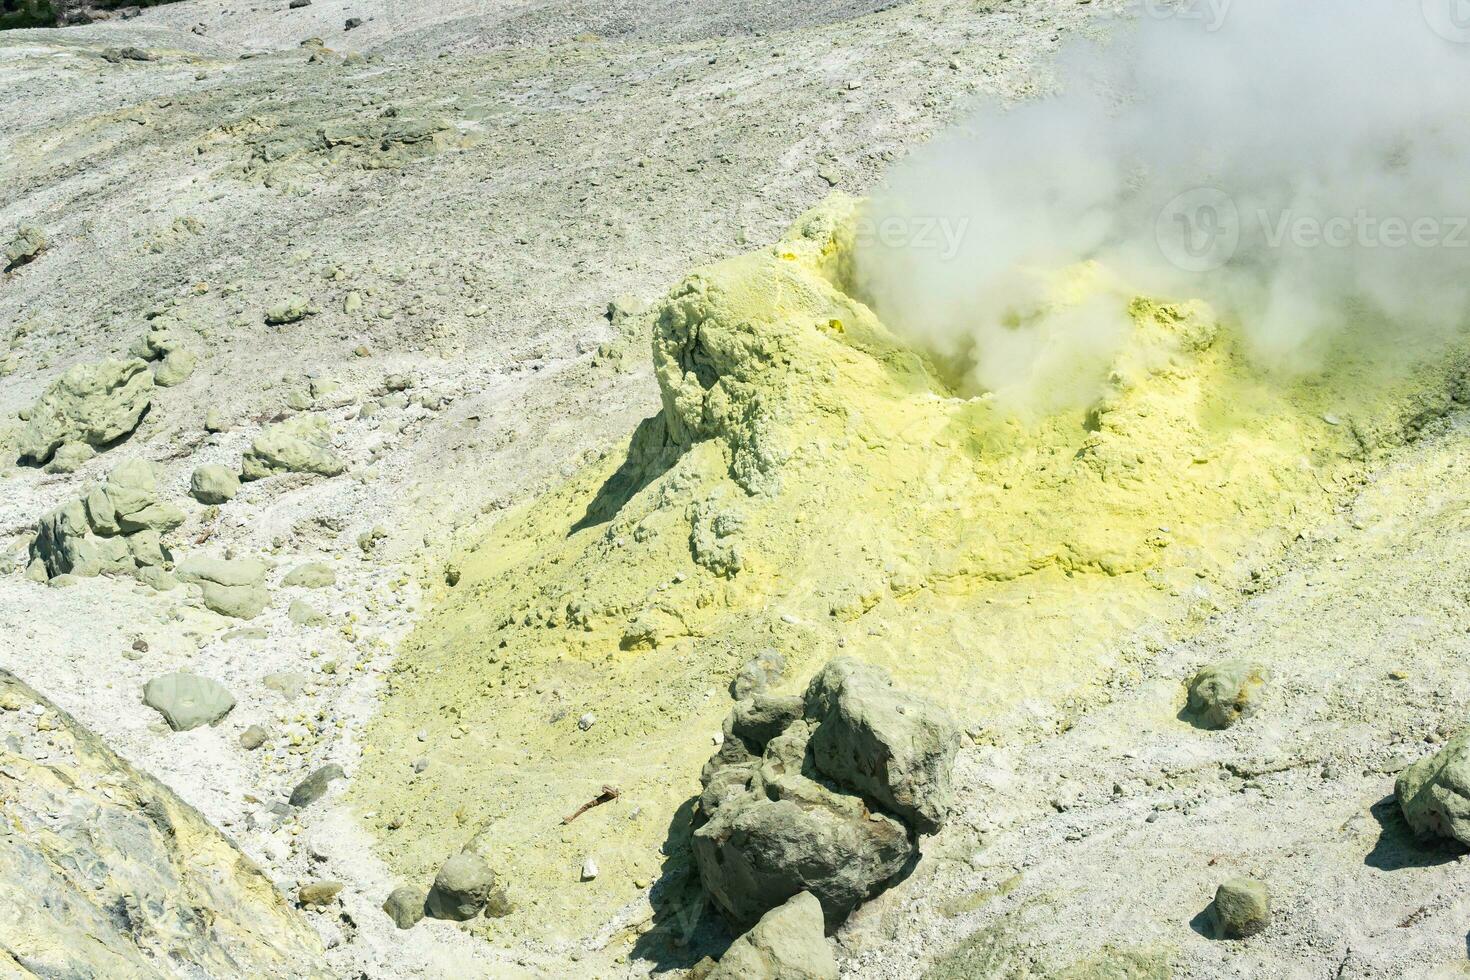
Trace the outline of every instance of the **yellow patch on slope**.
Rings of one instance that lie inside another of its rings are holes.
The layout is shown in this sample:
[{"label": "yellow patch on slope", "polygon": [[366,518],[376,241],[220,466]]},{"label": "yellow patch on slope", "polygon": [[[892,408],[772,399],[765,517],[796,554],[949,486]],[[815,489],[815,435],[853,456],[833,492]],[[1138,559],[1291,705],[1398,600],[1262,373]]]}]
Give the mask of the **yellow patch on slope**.
[{"label": "yellow patch on slope", "polygon": [[[789,661],[785,689],[798,690],[819,663],[842,650],[889,667],[903,684],[943,700],[980,739],[1024,738],[1059,724],[1058,707],[1118,666],[1125,640],[1142,629],[1181,629],[1231,600],[1241,582],[1354,488],[1375,451],[1447,405],[1458,368],[1446,359],[1410,383],[1360,347],[1312,380],[1273,379],[1250,367],[1234,337],[1201,306],[1131,300],[1132,336],[1106,372],[1104,394],[1086,410],[1020,421],[986,398],[956,398],[927,358],[895,338],[847,288],[853,202],[839,197],[801,220],[781,244],[695,272],[655,312],[653,354],[665,410],[639,427],[625,455],[594,467],[501,522],[460,561],[464,573],[406,644],[355,789],[362,811],[375,813],[386,857],[406,878],[427,884],[447,853],[473,839],[508,880],[519,911],[481,928],[559,946],[636,924],[646,885],[662,878],[677,895],[688,801],[730,702],[725,687],[744,661],[772,646]],[[1061,301],[1079,301],[1111,287],[1100,270],[1083,267],[1062,278]],[[611,782],[621,797],[564,825],[560,822]],[[587,855],[602,867],[596,881],[578,882]],[[421,776],[410,764],[421,755],[433,763]]]}]

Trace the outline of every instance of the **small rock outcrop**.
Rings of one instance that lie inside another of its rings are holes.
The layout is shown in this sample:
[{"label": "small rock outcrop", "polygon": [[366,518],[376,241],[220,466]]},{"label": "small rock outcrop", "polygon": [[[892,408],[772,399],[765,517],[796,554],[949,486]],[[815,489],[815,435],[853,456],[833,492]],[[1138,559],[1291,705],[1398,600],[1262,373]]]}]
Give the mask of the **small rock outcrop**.
[{"label": "small rock outcrop", "polygon": [[1436,753],[1418,761],[1401,772],[1396,779],[1395,791],[1402,812],[1411,829],[1422,838],[1448,838],[1470,847],[1470,729],[1454,737]]},{"label": "small rock outcrop", "polygon": [[324,796],[334,781],[345,778],[345,773],[341,766],[336,764],[327,764],[315,770],[295,786],[289,798],[290,805],[297,808],[304,808]]},{"label": "small rock outcrop", "polygon": [[1269,893],[1266,884],[1255,880],[1242,878],[1225,882],[1219,886],[1211,908],[1216,938],[1235,939],[1247,938],[1264,930],[1270,923],[1271,913]]},{"label": "small rock outcrop", "polygon": [[456,921],[463,921],[476,917],[486,906],[496,885],[495,874],[483,857],[467,849],[451,856],[442,865],[428,894],[426,906],[427,914],[435,918]]},{"label": "small rock outcrop", "polygon": [[399,886],[392,891],[383,904],[382,909],[399,929],[410,929],[424,918],[427,894],[423,889],[411,886]]},{"label": "small rock outcrop", "polygon": [[1222,729],[1227,728],[1253,713],[1258,708],[1267,677],[1264,669],[1244,662],[1232,661],[1205,667],[1200,670],[1189,683],[1188,711],[1199,724],[1207,728]]},{"label": "small rock outcrop", "polygon": [[19,975],[58,977],[190,976],[331,977],[319,939],[274,885],[234,844],[160,782],[131,766],[79,723],[11,675],[0,670],[0,743],[6,744],[5,841],[0,850],[0,959]]},{"label": "small rock outcrop", "polygon": [[255,439],[243,459],[242,479],[249,481],[286,473],[311,473],[326,476],[336,476],[345,471],[345,464],[331,446],[331,431],[326,421],[319,416],[301,415],[266,427]]},{"label": "small rock outcrop", "polygon": [[705,767],[693,841],[694,854],[703,884],[719,908],[736,924],[747,928],[796,895],[807,890],[820,902],[828,928],[837,926],[862,902],[883,890],[918,854],[916,836],[939,828],[951,804],[950,772],[959,743],[959,729],[941,708],[917,696],[897,691],[885,671],[850,658],[837,658],[815,676],[803,697],[759,694],[737,704],[726,721],[722,747]]},{"label": "small rock outcrop", "polygon": [[757,924],[733,943],[709,976],[709,980],[836,980],[838,973],[837,963],[825,935],[822,908],[818,900],[808,892],[802,892],[763,916]]},{"label": "small rock outcrop", "polygon": [[50,386],[32,408],[19,442],[19,462],[37,465],[45,464],[62,444],[79,442],[99,448],[115,442],[134,431],[150,406],[154,388],[153,378],[145,361],[108,359],[97,363],[74,365]]},{"label": "small rock outcrop", "polygon": [[249,559],[231,560],[194,556],[179,563],[176,568],[177,577],[182,581],[198,585],[201,589],[205,606],[221,615],[243,619],[252,619],[263,611],[269,602],[269,594],[264,584],[268,568],[261,562]]},{"label": "small rock outcrop", "polygon": [[46,248],[47,240],[45,233],[38,225],[23,225],[18,228],[15,236],[6,248],[4,254],[4,271],[9,272],[31,262]]},{"label": "small rock outcrop", "polygon": [[318,562],[304,564],[294,569],[286,575],[282,581],[282,585],[286,587],[301,587],[311,589],[316,589],[328,587],[336,583],[336,573],[331,566]]},{"label": "small rock outcrop", "polygon": [[144,703],[158,711],[173,731],[179,732],[217,723],[233,709],[236,702],[228,690],[213,680],[187,672],[178,672],[151,679],[144,687]]},{"label": "small rock outcrop", "polygon": [[159,569],[173,559],[162,541],[162,535],[182,524],[186,516],[174,506],[158,499],[156,474],[150,463],[136,459],[115,467],[103,484],[90,488],[83,498],[70,501],[41,519],[29,552],[33,566],[48,579],[65,574],[88,576],[103,574],[135,573],[144,568]]},{"label": "small rock outcrop", "polygon": [[202,503],[213,505],[223,504],[234,498],[239,491],[240,483],[238,476],[227,467],[217,464],[206,464],[196,468],[191,476],[190,491],[192,496]]}]

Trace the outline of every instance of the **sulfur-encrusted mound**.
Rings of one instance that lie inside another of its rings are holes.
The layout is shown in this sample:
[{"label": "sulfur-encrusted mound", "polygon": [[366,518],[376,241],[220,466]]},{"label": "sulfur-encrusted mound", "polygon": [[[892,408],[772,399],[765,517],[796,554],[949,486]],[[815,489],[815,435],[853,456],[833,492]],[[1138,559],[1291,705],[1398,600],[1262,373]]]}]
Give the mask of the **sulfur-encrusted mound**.
[{"label": "sulfur-encrusted mound", "polygon": [[285,473],[308,473],[335,477],[345,471],[345,464],[331,446],[331,430],[325,419],[314,415],[301,415],[267,427],[255,439],[243,459],[241,480],[251,481]]},{"label": "sulfur-encrusted mound", "polygon": [[105,446],[129,434],[136,428],[151,404],[154,381],[145,361],[108,359],[97,363],[74,365],[49,387],[32,409],[19,444],[20,462],[42,465],[65,443],[81,442],[96,447]]}]

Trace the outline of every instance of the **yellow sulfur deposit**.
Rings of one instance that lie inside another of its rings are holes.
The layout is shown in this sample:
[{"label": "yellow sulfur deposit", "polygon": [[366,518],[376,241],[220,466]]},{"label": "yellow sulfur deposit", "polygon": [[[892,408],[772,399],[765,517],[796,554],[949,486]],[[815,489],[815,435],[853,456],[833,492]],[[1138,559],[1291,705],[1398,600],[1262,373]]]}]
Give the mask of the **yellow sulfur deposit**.
[{"label": "yellow sulfur deposit", "polygon": [[[838,648],[888,667],[903,684],[946,702],[977,739],[1009,741],[1065,724],[1065,702],[1081,702],[1143,635],[1160,639],[1234,601],[1241,585],[1352,490],[1373,455],[1449,405],[1460,364],[1440,351],[1432,369],[1403,373],[1361,343],[1312,378],[1274,378],[1249,363],[1235,334],[1200,304],[1131,300],[1131,333],[1099,377],[1103,393],[1088,406],[1039,419],[1016,419],[988,397],[958,397],[929,358],[897,339],[850,290],[851,230],[858,202],[838,197],[801,219],[780,244],[695,272],[649,315],[663,412],[642,425],[622,452],[504,520],[457,561],[463,573],[405,646],[355,790],[361,811],[374,813],[385,856],[405,880],[426,883],[446,855],[475,838],[510,886],[517,912],[477,927],[557,944],[637,927],[637,896],[660,878],[671,886],[655,903],[678,902],[688,802],[730,702],[726,686],[744,662],[773,647],[789,662],[781,688],[795,690]],[[1079,268],[1059,280],[1059,302],[1081,302],[1109,285],[1103,269]],[[622,793],[565,825],[562,819],[613,783]],[[587,856],[601,868],[594,881],[578,881]],[[423,776],[410,763],[422,754],[433,760]]]}]

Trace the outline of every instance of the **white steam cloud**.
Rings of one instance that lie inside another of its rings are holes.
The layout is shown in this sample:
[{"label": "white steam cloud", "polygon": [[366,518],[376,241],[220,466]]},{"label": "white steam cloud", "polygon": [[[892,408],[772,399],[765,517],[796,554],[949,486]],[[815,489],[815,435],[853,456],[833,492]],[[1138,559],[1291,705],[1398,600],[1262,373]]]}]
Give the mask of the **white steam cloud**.
[{"label": "white steam cloud", "polygon": [[[1016,106],[980,105],[962,127],[917,152],[888,176],[859,232],[858,283],[886,322],[963,371],[967,390],[991,392],[1020,410],[1052,410],[1090,396],[1128,327],[1125,305],[1131,295],[1205,299],[1239,328],[1263,366],[1310,371],[1353,326],[1400,333],[1419,344],[1449,336],[1470,319],[1470,18],[1456,19],[1462,0],[1270,0],[1193,0],[1185,6],[1150,8],[1117,26],[1106,41],[1073,45],[1059,57],[1057,95]],[[1055,303],[1054,273],[1095,259],[1119,288],[1089,292],[1086,302]]]}]

